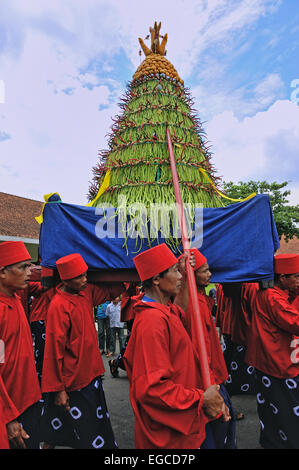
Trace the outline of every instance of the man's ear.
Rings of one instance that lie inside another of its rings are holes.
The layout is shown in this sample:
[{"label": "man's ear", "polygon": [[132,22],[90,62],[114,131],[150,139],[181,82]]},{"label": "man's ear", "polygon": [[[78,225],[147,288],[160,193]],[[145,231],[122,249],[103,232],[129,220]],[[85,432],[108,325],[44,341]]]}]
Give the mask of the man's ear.
[{"label": "man's ear", "polygon": [[0,276],[1,278],[5,277],[5,267],[1,267],[0,265]]},{"label": "man's ear", "polygon": [[161,276],[157,275],[153,277],[152,280],[152,285],[155,286],[159,286],[160,281],[160,277]]}]

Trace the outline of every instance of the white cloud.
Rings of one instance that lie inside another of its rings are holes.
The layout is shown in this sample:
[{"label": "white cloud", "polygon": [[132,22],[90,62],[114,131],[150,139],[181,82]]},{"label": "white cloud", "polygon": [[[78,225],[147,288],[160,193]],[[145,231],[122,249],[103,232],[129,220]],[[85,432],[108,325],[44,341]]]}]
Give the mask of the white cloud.
[{"label": "white cloud", "polygon": [[213,84],[210,77],[210,82],[204,85],[195,86],[192,90],[192,95],[195,100],[195,106],[198,110],[203,120],[208,120],[226,110],[231,110],[237,117],[241,119],[247,116],[255,115],[258,111],[263,110],[268,107],[280,98],[283,98],[285,93],[285,86],[278,74],[268,74],[263,80],[250,90],[247,89],[245,85],[229,92],[225,83],[219,83],[217,76],[217,67],[215,67],[215,79]]},{"label": "white cloud", "polygon": [[243,32],[272,7],[279,4],[279,0],[206,0],[198,2],[192,2],[185,0],[154,0],[140,4],[139,0],[63,0],[53,0],[49,2],[45,0],[10,0],[10,6],[5,8],[6,16],[6,30],[15,36],[15,18],[19,19],[18,30],[24,37],[29,28],[35,28],[62,45],[69,47],[70,59],[78,61],[81,65],[98,54],[113,54],[122,48],[136,68],[139,61],[138,51],[139,47],[138,36],[145,37],[156,20],[162,22],[162,34],[168,33],[169,58],[185,77],[190,74],[202,51],[208,46],[215,44],[225,47],[229,44],[236,33]]},{"label": "white cloud", "polygon": [[263,180],[280,182],[285,181],[290,181],[290,189],[292,189],[292,203],[298,203],[295,199],[298,195],[299,182],[297,169],[298,165],[299,133],[299,106],[287,100],[281,100],[276,102],[264,112],[259,112],[253,116],[240,120],[236,117],[232,111],[226,111],[215,116],[206,127],[207,136],[212,146],[212,161],[215,166],[219,176],[222,176],[224,181],[234,181]]},{"label": "white cloud", "polygon": [[[0,128],[12,137],[11,139],[1,143],[1,162],[4,166],[1,172],[1,191],[41,199],[47,192],[58,191],[66,202],[82,204],[86,203],[86,196],[91,178],[91,170],[96,162],[98,149],[106,146],[105,135],[111,124],[111,118],[117,111],[115,104],[109,104],[110,95],[115,93],[117,85],[109,80],[109,84],[96,86],[91,89],[82,86],[86,80],[96,82],[93,76],[79,76],[73,65],[65,60],[58,62],[50,43],[40,33],[34,32],[27,35],[25,51],[17,65],[23,76],[7,72],[6,85],[6,103],[1,105]],[[70,96],[62,91],[69,87],[74,89]],[[99,105],[105,105],[109,107],[99,113]],[[35,44],[35,55],[31,54]]]},{"label": "white cloud", "polygon": [[279,75],[274,73],[268,75],[264,80],[255,87],[254,92],[254,100],[257,100],[258,105],[264,108],[268,106],[272,103],[273,97],[277,97],[284,89],[284,85]]}]

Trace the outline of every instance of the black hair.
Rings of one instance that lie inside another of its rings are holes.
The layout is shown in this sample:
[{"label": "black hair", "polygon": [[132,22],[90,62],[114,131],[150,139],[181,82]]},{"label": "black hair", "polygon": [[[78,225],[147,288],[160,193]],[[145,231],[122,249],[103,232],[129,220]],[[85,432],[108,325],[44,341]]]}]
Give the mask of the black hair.
[{"label": "black hair", "polygon": [[[145,291],[146,289],[150,289],[152,288],[153,280],[153,276],[152,278],[145,280],[142,283],[142,291]],[[168,272],[169,268],[156,275],[163,278],[164,275]]]}]

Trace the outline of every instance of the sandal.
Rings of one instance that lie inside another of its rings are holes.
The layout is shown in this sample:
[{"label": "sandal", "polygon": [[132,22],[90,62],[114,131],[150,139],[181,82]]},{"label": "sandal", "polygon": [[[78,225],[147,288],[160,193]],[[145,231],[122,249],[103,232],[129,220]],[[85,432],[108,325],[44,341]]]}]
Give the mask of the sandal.
[{"label": "sandal", "polygon": [[117,377],[119,377],[119,373],[117,369],[118,369],[117,366],[114,365],[114,360],[109,360],[108,362],[109,364],[111,375],[116,378]]},{"label": "sandal", "polygon": [[240,413],[237,413],[236,418],[236,420],[242,420],[246,417],[245,416],[242,412],[238,412]]}]

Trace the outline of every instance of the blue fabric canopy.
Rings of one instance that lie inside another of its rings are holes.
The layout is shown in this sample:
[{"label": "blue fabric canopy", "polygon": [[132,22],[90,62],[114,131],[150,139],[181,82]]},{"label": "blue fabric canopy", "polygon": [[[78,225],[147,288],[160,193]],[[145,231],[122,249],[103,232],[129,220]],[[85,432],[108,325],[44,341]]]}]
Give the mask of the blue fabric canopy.
[{"label": "blue fabric canopy", "polygon": [[[194,229],[195,233],[191,245],[198,248],[206,257],[212,272],[212,282],[238,282],[268,280],[273,278],[273,257],[275,252],[279,247],[279,240],[268,195],[258,195],[245,202],[238,203],[222,208],[204,208],[198,216],[199,226]],[[42,265],[51,268],[56,268],[56,259],[71,253],[80,253],[83,257],[91,270],[111,270],[130,269],[134,268],[133,258],[137,252],[143,251],[149,248],[146,237],[140,249],[140,243],[133,238],[127,238],[126,248],[124,244],[125,240],[118,225],[118,220],[114,215],[114,209],[104,217],[103,212],[95,208],[62,203],[47,203],[44,209],[44,218],[40,234],[40,253]],[[159,238],[159,243],[163,242],[164,238]],[[152,246],[158,243],[155,239]]]}]

